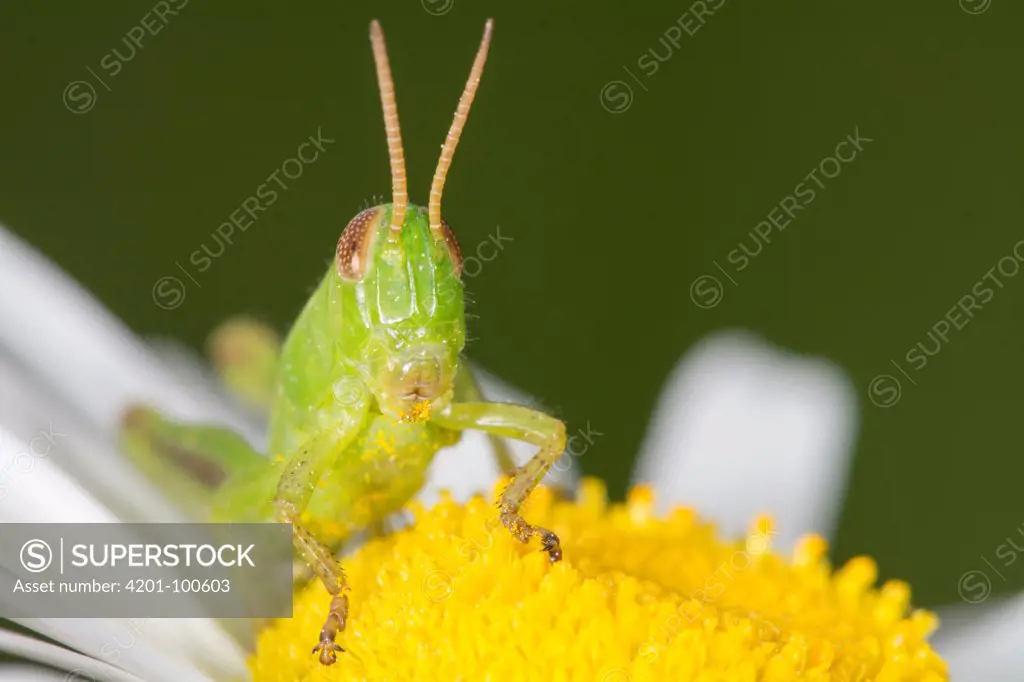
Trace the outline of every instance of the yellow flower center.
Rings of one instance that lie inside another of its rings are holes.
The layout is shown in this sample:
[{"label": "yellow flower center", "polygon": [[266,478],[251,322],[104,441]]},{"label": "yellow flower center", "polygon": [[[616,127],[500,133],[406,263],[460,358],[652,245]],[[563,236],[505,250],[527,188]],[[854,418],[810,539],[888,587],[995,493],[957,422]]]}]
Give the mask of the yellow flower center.
[{"label": "yellow flower center", "polygon": [[666,519],[655,516],[650,489],[635,487],[624,504],[608,504],[601,481],[584,480],[576,502],[557,499],[548,489],[537,489],[523,513],[527,519],[559,534],[565,559],[553,565],[538,547],[519,545],[501,525],[494,505],[478,497],[463,507],[446,498],[428,511],[414,504],[415,524],[395,534],[369,542],[344,561],[351,588],[349,623],[337,641],[347,649],[332,667],[322,667],[310,652],[331,600],[317,581],[297,593],[293,618],[278,620],[261,633],[250,665],[255,681],[340,680],[457,680],[629,682],[677,681],[780,682],[789,680],[903,682],[947,681],[946,666],[925,640],[938,624],[933,613],[908,610],[910,594],[906,583],[891,580],[876,590],[876,566],[870,558],[856,558],[834,573],[825,559],[826,542],[818,536],[806,536],[789,559],[771,549],[774,532],[768,519],[759,519],[743,541],[725,542],[689,509],[676,509]]}]

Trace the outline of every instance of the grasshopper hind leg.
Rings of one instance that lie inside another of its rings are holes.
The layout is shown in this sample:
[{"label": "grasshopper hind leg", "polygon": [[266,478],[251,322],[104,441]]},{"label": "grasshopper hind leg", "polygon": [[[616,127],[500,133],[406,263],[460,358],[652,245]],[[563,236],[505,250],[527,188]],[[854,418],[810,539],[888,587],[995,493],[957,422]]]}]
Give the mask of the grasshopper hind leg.
[{"label": "grasshopper hind leg", "polygon": [[120,438],[123,449],[143,473],[174,499],[189,506],[197,500],[210,505],[215,498],[215,493],[227,480],[249,471],[257,471],[266,465],[266,459],[249,445],[242,437],[229,429],[215,425],[183,424],[166,418],[154,409],[141,405],[134,405],[127,410],[122,418]]}]

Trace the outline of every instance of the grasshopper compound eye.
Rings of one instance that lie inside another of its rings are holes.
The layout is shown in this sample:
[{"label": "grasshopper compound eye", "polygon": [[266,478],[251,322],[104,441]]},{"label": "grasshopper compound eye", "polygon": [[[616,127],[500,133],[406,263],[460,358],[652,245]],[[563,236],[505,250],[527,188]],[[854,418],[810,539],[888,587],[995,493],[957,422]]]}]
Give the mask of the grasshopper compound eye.
[{"label": "grasshopper compound eye", "polygon": [[442,219],[441,226],[442,238],[447,248],[457,277],[461,278],[463,262],[460,246],[453,232],[447,222]]},{"label": "grasshopper compound eye", "polygon": [[369,260],[369,250],[380,218],[383,212],[382,208],[378,206],[364,210],[352,218],[339,239],[336,251],[336,266],[341,277],[351,280],[360,280],[365,274]]},{"label": "grasshopper compound eye", "polygon": [[[336,250],[335,262],[339,273],[344,279],[358,281],[365,275],[370,259],[370,251],[383,211],[382,207],[378,206],[361,211],[349,222],[339,239]],[[461,277],[463,260],[460,247],[454,234],[447,222],[442,219],[441,226],[442,240],[450,258],[457,277]]]}]

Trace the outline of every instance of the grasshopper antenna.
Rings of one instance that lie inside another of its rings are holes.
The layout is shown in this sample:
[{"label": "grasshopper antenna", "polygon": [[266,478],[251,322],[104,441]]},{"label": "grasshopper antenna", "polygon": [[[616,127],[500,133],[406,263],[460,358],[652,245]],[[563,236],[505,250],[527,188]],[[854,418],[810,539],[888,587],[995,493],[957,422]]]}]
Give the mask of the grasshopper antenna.
[{"label": "grasshopper antenna", "polygon": [[397,232],[401,232],[408,203],[407,182],[404,154],[395,95],[394,85],[383,32],[378,21],[374,19],[370,25],[370,36],[374,57],[385,123],[392,181],[392,211],[390,230]]},{"label": "grasshopper antenna", "polygon": [[468,79],[460,99],[446,139],[443,146],[431,186],[428,209],[430,230],[435,239],[444,239],[441,215],[441,197],[449,167],[477,90],[486,60],[493,30],[493,19],[488,19],[485,24],[483,36]]}]

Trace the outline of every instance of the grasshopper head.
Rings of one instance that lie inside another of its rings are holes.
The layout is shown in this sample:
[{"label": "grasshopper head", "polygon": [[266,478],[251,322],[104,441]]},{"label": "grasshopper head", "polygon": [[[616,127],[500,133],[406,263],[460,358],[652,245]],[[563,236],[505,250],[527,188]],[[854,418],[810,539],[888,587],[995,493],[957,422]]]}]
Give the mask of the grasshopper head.
[{"label": "grasshopper head", "polygon": [[404,157],[393,82],[383,34],[377,20],[372,22],[370,32],[384,116],[392,179],[392,203],[370,208],[353,218],[339,240],[336,259],[337,272],[342,281],[351,283],[352,305],[342,306],[347,310],[355,309],[359,314],[342,312],[345,323],[340,331],[348,340],[347,347],[358,349],[351,361],[385,414],[402,422],[428,419],[432,409],[444,409],[452,399],[454,379],[465,340],[464,305],[461,277],[462,257],[451,228],[441,218],[441,195],[450,164],[480,81],[491,38],[493,20],[488,20],[468,79],[444,144],[431,186],[428,209],[409,205]]},{"label": "grasshopper head", "polygon": [[336,258],[337,271],[343,280],[355,284],[355,300],[360,312],[359,321],[349,318],[349,323],[364,328],[353,364],[375,397],[383,413],[397,420],[416,421],[428,418],[431,411],[444,409],[452,400],[453,384],[465,338],[464,304],[461,277],[461,254],[454,235],[444,222],[440,240],[429,229],[426,210],[409,205],[401,232],[391,228],[392,205],[383,205],[362,211],[351,221],[339,240]]}]

